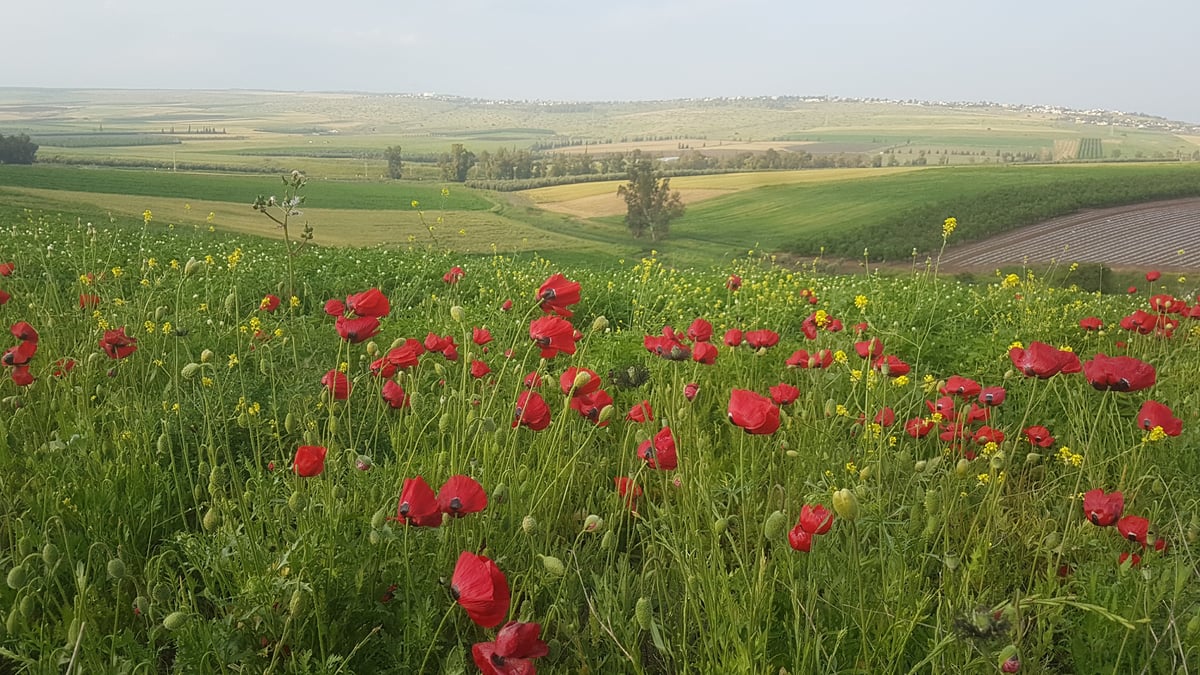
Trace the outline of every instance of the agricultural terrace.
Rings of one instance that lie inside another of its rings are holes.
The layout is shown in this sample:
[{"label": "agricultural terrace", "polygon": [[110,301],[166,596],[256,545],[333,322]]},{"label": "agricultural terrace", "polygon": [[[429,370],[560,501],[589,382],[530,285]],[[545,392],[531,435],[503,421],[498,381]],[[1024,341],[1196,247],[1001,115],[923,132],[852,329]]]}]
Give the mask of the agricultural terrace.
[{"label": "agricultural terrace", "polygon": [[[556,672],[992,672],[1001,666],[1029,672],[1180,672],[1200,663],[1200,586],[1196,578],[1200,512],[1194,383],[1200,375],[1195,279],[1148,270],[1134,294],[1102,296],[1048,285],[1035,273],[1003,275],[971,286],[941,278],[923,264],[900,276],[829,276],[749,257],[692,269],[666,266],[652,254],[608,267],[556,264],[529,254],[468,257],[427,248],[333,250],[171,224],[153,216],[87,222],[22,212],[5,214],[0,241],[0,317],[9,329],[0,392],[0,607],[0,669],[89,671],[463,672],[471,662]],[[970,227],[940,220],[919,225],[951,244]]]}]

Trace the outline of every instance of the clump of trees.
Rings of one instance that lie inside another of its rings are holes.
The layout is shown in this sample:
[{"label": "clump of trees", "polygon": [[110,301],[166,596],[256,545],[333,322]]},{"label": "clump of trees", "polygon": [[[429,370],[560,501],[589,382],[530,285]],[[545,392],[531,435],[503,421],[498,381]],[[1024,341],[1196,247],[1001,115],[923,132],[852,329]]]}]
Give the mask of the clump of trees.
[{"label": "clump of trees", "polygon": [[30,140],[29,136],[24,134],[5,136],[0,133],[0,164],[32,164],[35,160],[35,156],[39,146]]},{"label": "clump of trees", "polygon": [[623,197],[627,205],[626,224],[635,238],[639,238],[648,232],[652,242],[669,235],[669,223],[684,214],[685,209],[678,191],[670,191],[669,178],[659,176],[652,159],[642,157],[637,152],[628,165],[628,182],[618,188],[618,194]]}]

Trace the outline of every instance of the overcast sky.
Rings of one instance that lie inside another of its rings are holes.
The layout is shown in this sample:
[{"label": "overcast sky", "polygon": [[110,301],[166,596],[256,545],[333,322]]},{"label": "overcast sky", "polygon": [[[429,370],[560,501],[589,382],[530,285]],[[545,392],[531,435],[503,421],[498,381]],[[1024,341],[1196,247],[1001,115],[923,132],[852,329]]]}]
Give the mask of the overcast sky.
[{"label": "overcast sky", "polygon": [[0,16],[7,29],[0,45],[0,86],[140,88],[241,88],[318,91],[431,92],[490,98],[596,100],[752,95],[827,95],[1032,103],[1137,111],[1200,123],[1200,0],[848,0],[818,3],[793,0],[286,0],[267,2],[260,0],[3,0]]}]

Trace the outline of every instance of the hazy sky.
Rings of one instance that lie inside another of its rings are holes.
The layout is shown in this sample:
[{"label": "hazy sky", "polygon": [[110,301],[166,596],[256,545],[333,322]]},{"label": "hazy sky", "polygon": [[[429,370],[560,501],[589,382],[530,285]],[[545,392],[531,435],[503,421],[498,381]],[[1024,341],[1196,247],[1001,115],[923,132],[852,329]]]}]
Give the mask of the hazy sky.
[{"label": "hazy sky", "polygon": [[848,0],[818,3],[795,0],[364,0],[209,0],[186,3],[175,0],[4,0],[0,12],[7,29],[0,46],[0,86],[143,88],[233,88],[443,93],[477,97],[591,100],[803,94],[1038,103],[1137,111],[1200,123],[1200,0]]}]

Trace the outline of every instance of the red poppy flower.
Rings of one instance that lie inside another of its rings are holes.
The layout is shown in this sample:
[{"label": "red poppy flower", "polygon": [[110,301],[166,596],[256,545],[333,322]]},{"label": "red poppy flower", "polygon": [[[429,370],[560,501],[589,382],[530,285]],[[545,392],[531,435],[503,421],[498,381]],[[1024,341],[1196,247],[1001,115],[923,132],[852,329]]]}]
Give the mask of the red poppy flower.
[{"label": "red poppy flower", "polygon": [[805,531],[799,523],[788,532],[788,541],[790,546],[795,550],[806,553],[810,552],[814,536],[809,531]]},{"label": "red poppy flower", "polygon": [[10,333],[19,340],[36,343],[39,339],[38,333],[28,322],[22,321],[18,321],[10,326]]},{"label": "red poppy flower", "polygon": [[484,556],[475,554],[464,550],[458,560],[451,581],[451,594],[455,599],[467,612],[472,621],[485,628],[490,628],[500,624],[508,612],[510,603],[510,591],[506,578],[493,561]]},{"label": "red poppy flower", "polygon": [[677,454],[675,442],[670,427],[663,427],[653,439],[644,441],[639,445],[637,453],[639,458],[645,461],[650,469],[672,470],[677,468]]},{"label": "red poppy flower", "polygon": [[1043,342],[1033,341],[1028,348],[1013,347],[1009,352],[1010,359],[1015,367],[1027,376],[1035,376],[1041,379],[1047,379],[1059,373],[1073,373],[1081,371],[1081,366],[1078,356],[1072,352],[1061,350]]},{"label": "red poppy flower", "polygon": [[910,437],[917,438],[922,438],[932,431],[935,425],[932,421],[927,420],[917,417],[907,421],[905,425],[905,431]]},{"label": "red poppy flower", "polygon": [[346,304],[353,313],[359,317],[372,317],[379,318],[387,315],[390,311],[390,304],[388,298],[377,288],[372,288],[366,291],[346,297]]},{"label": "red poppy flower", "polygon": [[536,294],[543,312],[548,313],[554,313],[565,318],[570,318],[573,314],[567,307],[580,302],[580,283],[569,280],[560,273],[555,273],[548,278],[539,288]]},{"label": "red poppy flower", "polygon": [[961,423],[952,423],[948,422],[942,424],[939,436],[940,440],[949,443],[956,443],[961,442],[967,438],[971,437],[972,433],[968,427]]},{"label": "red poppy flower", "polygon": [[1117,529],[1121,536],[1131,541],[1139,543],[1144,547],[1147,545],[1147,541],[1149,526],[1149,522],[1146,518],[1138,516],[1128,515],[1119,519],[1116,524]]},{"label": "red poppy flower", "polygon": [[532,371],[523,379],[523,387],[527,389],[534,389],[542,387],[544,383],[542,376],[537,371]]},{"label": "red poppy flower", "polygon": [[137,339],[125,334],[126,329],[122,327],[123,328],[105,331],[103,337],[99,340],[99,345],[110,358],[117,359],[121,359],[126,357],[133,353],[137,348]]},{"label": "red poppy flower", "polygon": [[601,427],[605,427],[610,423],[608,419],[601,421],[600,417],[604,409],[612,404],[612,397],[603,390],[598,390],[590,394],[572,397],[570,401],[570,408],[577,411],[580,415]]},{"label": "red poppy flower", "polygon": [[534,431],[540,431],[546,428],[551,420],[551,414],[548,406],[538,393],[530,391],[523,391],[518,397],[515,414],[512,423],[512,427],[525,426]]},{"label": "red poppy flower", "polygon": [[425,481],[421,475],[414,478],[406,478],[403,483],[402,488],[398,502],[396,520],[408,525],[423,527],[439,527],[442,522],[442,514],[436,497],[432,489]]},{"label": "red poppy flower", "polygon": [[360,343],[373,337],[378,334],[380,326],[378,318],[372,317],[347,318],[343,316],[338,316],[335,323],[336,330],[342,339],[355,344]]},{"label": "red poppy flower", "polygon": [[972,403],[965,419],[965,424],[972,424],[976,422],[983,422],[988,420],[990,416],[990,409],[985,407],[980,407],[977,403]]},{"label": "red poppy flower", "polygon": [[630,478],[626,476],[619,476],[614,478],[615,487],[619,496],[625,499],[625,504],[627,508],[636,511],[636,500],[643,495],[643,489]]},{"label": "red poppy flower", "polygon": [[882,341],[877,338],[871,338],[870,340],[858,341],[854,344],[855,350],[859,357],[865,359],[873,359],[878,357],[883,354],[884,348]]},{"label": "red poppy flower", "polygon": [[345,374],[331,368],[322,378],[321,382],[331,394],[335,400],[344,400],[348,399],[351,388],[351,384]]},{"label": "red poppy flower", "polygon": [[977,399],[981,404],[994,407],[1002,404],[1006,397],[1006,390],[1002,387],[995,386],[982,389]]},{"label": "red poppy flower", "polygon": [[100,296],[93,294],[79,294],[79,307],[82,309],[91,309],[97,307],[100,302]]},{"label": "red poppy flower", "polygon": [[411,404],[410,398],[401,386],[393,380],[389,380],[383,385],[382,392],[382,397],[388,404],[391,408],[396,409],[409,408]]},{"label": "red poppy flower", "polygon": [[330,316],[340,316],[344,314],[346,310],[345,303],[338,299],[334,298],[327,301],[326,302],[323,308],[324,313]]},{"label": "red poppy flower", "polygon": [[51,374],[55,377],[60,378],[65,376],[71,372],[76,364],[75,359],[65,358],[56,361]]},{"label": "red poppy flower", "polygon": [[691,356],[691,348],[683,342],[684,336],[668,325],[663,327],[661,335],[657,336],[648,335],[644,337],[643,343],[645,348],[650,352],[665,359],[677,361],[685,360]]},{"label": "red poppy flower", "polygon": [[816,313],[812,312],[801,323],[801,331],[805,338],[809,340],[816,340],[818,335],[818,327],[816,323]]},{"label": "red poppy flower", "polygon": [[874,423],[878,424],[883,427],[891,427],[895,422],[896,416],[894,410],[890,407],[885,407],[878,412],[873,419]]},{"label": "red poppy flower", "polygon": [[1154,270],[1146,273],[1145,277],[1146,281],[1152,283],[1157,281],[1161,278],[1161,274],[1158,270]]},{"label": "red poppy flower", "polygon": [[717,348],[708,342],[697,342],[692,351],[692,360],[703,365],[713,365],[719,354]]},{"label": "red poppy flower", "polygon": [[1137,417],[1139,427],[1149,431],[1159,427],[1166,435],[1174,437],[1180,435],[1182,428],[1182,419],[1174,417],[1173,412],[1169,407],[1153,400],[1147,400],[1140,408]]},{"label": "red poppy flower", "polygon": [[876,359],[873,365],[874,369],[890,377],[894,378],[909,374],[911,370],[910,365],[893,355],[883,355]]},{"label": "red poppy flower", "polygon": [[502,304],[500,308],[502,312],[507,312],[511,310],[513,306],[513,301],[510,299],[506,299]]},{"label": "red poppy flower", "polygon": [[470,367],[470,373],[473,378],[480,379],[491,373],[490,367],[483,360],[472,360]]},{"label": "red poppy flower", "polygon": [[280,306],[280,298],[273,294],[268,294],[262,298],[259,308],[262,311],[273,312]]},{"label": "red poppy flower", "polygon": [[1103,329],[1103,322],[1098,317],[1090,316],[1079,320],[1078,324],[1083,330],[1090,331],[1098,331]]},{"label": "red poppy flower", "polygon": [[1127,293],[1133,295],[1131,294],[1135,294],[1139,291],[1138,290],[1136,286],[1129,286],[1127,289]]},{"label": "red poppy flower", "polygon": [[972,398],[977,396],[982,390],[981,385],[975,381],[958,375],[954,375],[947,379],[943,387],[938,391],[944,395],[956,395],[966,398]]},{"label": "red poppy flower", "polygon": [[774,403],[781,406],[789,404],[793,402],[799,397],[800,391],[797,387],[786,383],[781,383],[769,388],[769,392]]},{"label": "red poppy flower", "polygon": [[1181,313],[1187,309],[1187,305],[1185,301],[1179,299],[1170,294],[1157,294],[1150,297],[1148,302],[1152,310],[1159,313]]},{"label": "red poppy flower", "polygon": [[31,385],[35,380],[27,365],[23,365],[14,367],[10,374],[11,379],[16,386],[23,387]]},{"label": "red poppy flower", "polygon": [[465,272],[461,266],[453,266],[443,276],[443,281],[448,284],[455,284],[463,278],[465,277]]},{"label": "red poppy flower", "polygon": [[733,291],[739,290],[742,284],[742,280],[740,276],[736,274],[731,274],[728,278],[725,285],[728,290]]},{"label": "red poppy flower", "polygon": [[566,320],[555,315],[547,315],[534,320],[530,324],[529,332],[530,337],[541,350],[541,357],[549,359],[560,353],[571,355],[576,351],[576,341],[574,327]]},{"label": "red poppy flower", "polygon": [[476,643],[472,647],[472,658],[483,675],[534,675],[536,668],[530,659],[548,655],[548,645],[539,638],[540,626],[535,623],[521,623],[510,621],[499,632],[496,641]]},{"label": "red poppy flower", "polygon": [[[598,390],[602,385],[602,380],[594,370],[571,366],[560,377],[560,387],[564,395],[575,396],[585,396]],[[582,381],[576,387],[576,380]],[[579,376],[585,375],[586,379]]]},{"label": "red poppy flower", "polygon": [[944,396],[934,401],[926,401],[926,405],[931,414],[940,414],[943,420],[952,422],[956,419],[955,408],[955,401],[949,396]]},{"label": "red poppy flower", "polygon": [[739,329],[730,329],[726,331],[723,337],[723,343],[727,346],[732,347],[736,347],[741,345],[744,339],[743,332]]},{"label": "red poppy flower", "polygon": [[643,423],[647,421],[654,421],[653,413],[649,401],[644,400],[632,407],[627,414],[625,419],[632,422]]},{"label": "red poppy flower", "polygon": [[1124,505],[1123,494],[1117,490],[1106,495],[1100,487],[1084,493],[1083,508],[1086,518],[1095,525],[1103,527],[1115,524],[1122,514]]},{"label": "red poppy flower", "polygon": [[793,355],[786,360],[786,365],[790,367],[821,369],[830,367],[833,364],[834,358],[833,352],[828,349],[822,349],[810,353],[802,349],[793,353]]},{"label": "red poppy flower", "polygon": [[805,504],[802,508],[798,526],[808,533],[815,535],[821,535],[827,533],[831,528],[834,518],[834,514],[823,505],[819,504],[813,506]]},{"label": "red poppy flower", "polygon": [[749,390],[732,389],[727,411],[729,418],[735,425],[752,434],[770,434],[776,431],[780,424],[780,410],[769,399]]},{"label": "red poppy flower", "polygon": [[1032,426],[1023,430],[1023,432],[1032,444],[1038,447],[1045,448],[1049,448],[1054,444],[1055,440],[1051,435],[1048,429],[1043,426]]},{"label": "red poppy flower", "polygon": [[440,511],[456,517],[481,511],[487,506],[487,496],[482,487],[476,480],[466,475],[456,474],[448,479],[439,490],[436,498]]},{"label": "red poppy flower", "polygon": [[775,331],[767,329],[761,329],[746,332],[744,337],[747,344],[754,349],[760,349],[773,347],[777,344],[780,338]]},{"label": "red poppy flower", "polygon": [[472,340],[476,345],[481,346],[488,344],[494,339],[491,333],[488,329],[479,327],[473,327],[472,332]]},{"label": "red poppy flower", "polygon": [[690,325],[686,332],[688,338],[694,342],[700,343],[707,342],[711,339],[713,332],[713,327],[710,322],[702,318],[696,318]]},{"label": "red poppy flower", "polygon": [[1118,555],[1118,565],[1124,565],[1128,559],[1130,567],[1135,567],[1141,564],[1141,556],[1135,553],[1123,552]]},{"label": "red poppy flower", "polygon": [[2,289],[0,289],[0,307],[6,304],[11,300],[11,295]]},{"label": "red poppy flower", "polygon": [[0,263],[0,276],[9,277],[13,272],[15,268],[15,264],[12,262],[8,262],[4,263]]},{"label": "red poppy flower", "polygon": [[981,426],[975,433],[973,437],[974,442],[982,445],[990,442],[998,444],[1002,443],[1005,438],[1004,432],[998,429],[987,426]]},{"label": "red poppy flower", "polygon": [[685,397],[689,402],[693,401],[699,392],[699,385],[696,383],[687,383],[684,388],[684,393]]},{"label": "red poppy flower", "polygon": [[314,477],[323,473],[327,449],[322,446],[299,446],[296,451],[293,464],[293,469],[296,474],[302,477]]},{"label": "red poppy flower", "polygon": [[828,332],[841,332],[844,328],[843,322],[839,318],[833,317],[828,317],[825,329]]},{"label": "red poppy flower", "polygon": [[1089,383],[1098,390],[1114,390],[1124,392],[1138,391],[1153,386],[1157,378],[1154,366],[1129,356],[1109,357],[1103,354],[1097,354],[1093,359],[1083,364],[1083,371]]}]

